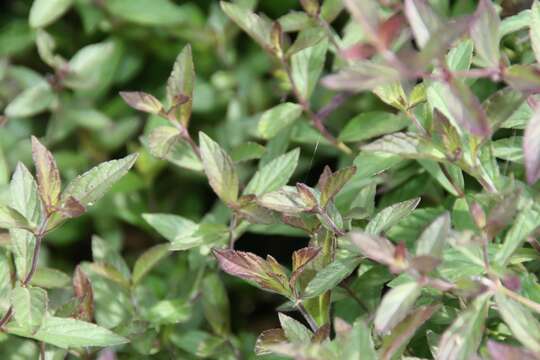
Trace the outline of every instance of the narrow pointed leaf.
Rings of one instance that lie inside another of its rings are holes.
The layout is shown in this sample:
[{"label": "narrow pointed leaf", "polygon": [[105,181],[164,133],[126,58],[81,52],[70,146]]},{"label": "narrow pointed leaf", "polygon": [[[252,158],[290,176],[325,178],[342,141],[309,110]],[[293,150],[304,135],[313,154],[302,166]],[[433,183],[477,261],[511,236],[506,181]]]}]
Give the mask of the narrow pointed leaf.
[{"label": "narrow pointed leaf", "polygon": [[50,151],[43,146],[36,137],[32,137],[32,153],[33,159],[36,169],[36,174],[39,192],[47,208],[52,209],[57,205],[60,199],[61,187],[61,180],[59,171],[54,158]]},{"label": "narrow pointed leaf", "polygon": [[392,329],[397,324],[406,317],[420,294],[421,290],[420,285],[415,282],[405,283],[392,289],[383,297],[382,301],[377,310],[374,321],[375,329],[380,333],[386,333]]},{"label": "narrow pointed leaf", "polygon": [[195,80],[195,72],[193,63],[191,45],[186,45],[177,58],[174,64],[172,72],[167,82],[167,98],[169,102],[169,106],[173,107],[178,106],[177,115],[178,113],[178,119],[182,124],[186,125],[191,115]]},{"label": "narrow pointed leaf", "polygon": [[399,222],[401,219],[407,216],[416,208],[419,203],[421,199],[419,198],[413,199],[398,203],[390,206],[382,210],[373,217],[368,224],[365,229],[367,233],[376,235],[387,230],[388,229]]},{"label": "narrow pointed leaf", "polygon": [[527,179],[528,184],[534,184],[540,177],[540,110],[536,110],[530,120],[525,131],[523,141],[523,149]]},{"label": "narrow pointed leaf", "polygon": [[318,296],[333,288],[350,275],[356,268],[359,264],[361,260],[359,257],[349,257],[351,258],[337,259],[321,270],[319,270],[307,286],[302,297],[306,299]]},{"label": "narrow pointed leaf", "polygon": [[500,20],[495,8],[491,0],[480,0],[478,7],[475,14],[476,19],[473,22],[471,29],[471,36],[475,44],[476,51],[480,58],[490,67],[498,68],[500,56],[499,45],[499,39]]},{"label": "narrow pointed leaf", "polygon": [[222,9],[225,13],[230,18],[241,28],[253,38],[262,47],[267,50],[272,50],[271,31],[272,24],[266,19],[237,4],[221,1],[220,3]]},{"label": "narrow pointed leaf", "polygon": [[144,252],[136,261],[133,269],[132,280],[132,284],[138,284],[147,273],[170,253],[168,244],[161,244],[153,247]]},{"label": "narrow pointed leaf", "polygon": [[531,43],[537,62],[540,62],[540,4],[538,1],[534,1],[532,6],[530,18],[530,35]]},{"label": "narrow pointed leaf", "polygon": [[405,14],[410,25],[415,39],[420,48],[424,47],[434,32],[443,23],[439,17],[431,7],[427,1],[423,0],[405,0]]},{"label": "narrow pointed leaf", "polygon": [[251,194],[259,196],[266,193],[278,190],[278,189],[287,184],[296,169],[300,153],[300,150],[297,148],[272,160],[257,172],[252,178],[244,190],[243,194]]},{"label": "narrow pointed leaf", "polygon": [[279,131],[293,123],[293,122],[299,118],[303,110],[300,105],[294,103],[286,102],[278,105],[264,112],[259,120],[258,129],[259,134],[265,139],[269,139],[277,135]]},{"label": "narrow pointed leaf", "polygon": [[449,213],[444,213],[436,219],[423,231],[416,244],[416,256],[425,255],[430,255],[436,257],[441,257],[443,249],[450,230],[450,218]]},{"label": "narrow pointed leaf", "polygon": [[144,112],[152,114],[159,114],[163,108],[161,103],[153,95],[142,92],[120,92],[120,95],[127,104],[134,109]]}]

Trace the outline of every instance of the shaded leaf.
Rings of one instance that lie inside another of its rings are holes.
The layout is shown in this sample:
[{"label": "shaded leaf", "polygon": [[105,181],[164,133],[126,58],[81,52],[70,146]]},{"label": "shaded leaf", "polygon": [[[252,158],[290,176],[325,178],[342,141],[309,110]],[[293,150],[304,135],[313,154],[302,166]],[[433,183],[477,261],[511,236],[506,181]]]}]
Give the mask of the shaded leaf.
[{"label": "shaded leaf", "polygon": [[150,248],[143,253],[136,261],[133,269],[132,280],[132,284],[136,285],[140,282],[145,275],[155,266],[169,254],[169,244],[161,244]]},{"label": "shaded leaf", "polygon": [[306,299],[318,296],[333,288],[350,275],[356,268],[359,264],[361,260],[359,257],[351,257],[343,259],[337,259],[329,264],[324,268],[316,273],[314,277],[307,286],[302,297]]},{"label": "shaded leaf", "polygon": [[41,82],[26,89],[15,97],[7,106],[5,109],[6,116],[11,117],[30,117],[38,114],[48,109],[52,105],[56,98],[49,84],[45,82]]},{"label": "shaded leaf", "polygon": [[265,139],[269,139],[277,135],[279,131],[293,123],[297,119],[299,118],[303,110],[301,106],[294,103],[287,102],[278,105],[265,111],[260,118],[258,125],[258,133]]},{"label": "shaded leaf", "polygon": [[282,313],[279,313],[279,320],[282,328],[286,337],[290,342],[300,344],[305,344],[310,342],[312,336],[312,332],[302,324],[296,320]]},{"label": "shaded leaf", "polygon": [[255,354],[258,356],[264,355],[272,353],[272,347],[279,344],[286,343],[288,340],[283,329],[271,329],[263,331],[258,337],[256,341],[255,348]]},{"label": "shaded leaf", "polygon": [[423,0],[406,0],[404,10],[408,21],[410,25],[415,39],[420,48],[424,47],[435,31],[443,23],[439,17],[431,7],[427,1]]},{"label": "shaded leaf", "polygon": [[271,30],[272,25],[267,19],[262,17],[239,5],[232,3],[221,1],[220,3],[223,11],[243,30],[250,35],[253,39],[259,43],[259,45],[268,51],[272,51]]},{"label": "shaded leaf", "polygon": [[30,8],[29,21],[30,25],[34,28],[44,27],[54,22],[66,12],[72,4],[74,2],[71,0],[34,0],[31,9]]},{"label": "shaded leaf", "polygon": [[374,321],[375,329],[380,333],[386,333],[393,329],[398,323],[406,317],[420,294],[421,288],[419,284],[415,282],[411,282],[397,286],[389,291],[383,298],[376,312]]},{"label": "shaded leaf", "polygon": [[409,122],[406,118],[391,113],[379,111],[375,111],[373,112],[364,112],[351,119],[344,128],[339,135],[339,140],[346,142],[352,142],[363,141],[372,138],[391,133],[396,132],[407,126]]},{"label": "shaded leaf", "polygon": [[387,230],[399,222],[403,218],[407,216],[416,208],[419,203],[421,199],[419,198],[413,199],[398,203],[385,208],[375,215],[370,221],[366,227],[365,230],[367,233],[376,235]]},{"label": "shaded leaf", "polygon": [[478,55],[486,64],[486,65],[498,69],[500,56],[499,45],[499,36],[500,20],[493,3],[489,0],[480,0],[475,15],[476,18],[473,22],[471,28],[471,37],[475,44],[475,48]]},{"label": "shaded leaf", "polygon": [[217,274],[213,273],[207,275],[202,282],[202,303],[205,316],[215,333],[219,335],[225,336],[230,333],[230,308],[229,301],[225,286]]}]

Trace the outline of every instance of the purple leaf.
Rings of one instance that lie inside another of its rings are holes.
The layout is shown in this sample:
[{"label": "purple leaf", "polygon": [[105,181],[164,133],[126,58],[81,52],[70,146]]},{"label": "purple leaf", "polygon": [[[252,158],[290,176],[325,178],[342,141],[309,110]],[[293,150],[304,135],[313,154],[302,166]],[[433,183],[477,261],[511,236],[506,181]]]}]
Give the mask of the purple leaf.
[{"label": "purple leaf", "polygon": [[535,183],[540,177],[540,110],[537,109],[531,118],[525,130],[523,142],[523,147],[525,162],[527,183],[531,184]]}]

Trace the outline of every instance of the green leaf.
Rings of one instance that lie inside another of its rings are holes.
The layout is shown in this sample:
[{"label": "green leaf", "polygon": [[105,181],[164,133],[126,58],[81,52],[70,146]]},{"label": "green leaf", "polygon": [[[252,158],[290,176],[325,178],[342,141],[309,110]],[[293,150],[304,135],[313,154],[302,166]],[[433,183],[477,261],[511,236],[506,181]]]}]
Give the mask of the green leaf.
[{"label": "green leaf", "polygon": [[422,233],[419,238],[416,245],[416,256],[429,255],[436,257],[440,257],[442,253],[446,241],[449,235],[450,227],[450,218],[449,213],[445,212],[434,220]]},{"label": "green leaf", "polygon": [[170,26],[179,25],[185,23],[193,23],[198,24],[202,21],[199,9],[191,4],[178,5],[168,0],[156,0],[151,3],[145,0],[108,0],[103,4],[106,10],[116,17],[142,25],[153,26]]},{"label": "green leaf", "polygon": [[277,135],[279,131],[287,127],[299,118],[303,110],[301,106],[294,103],[287,102],[278,105],[268,110],[263,113],[258,124],[258,133],[265,139],[270,139]]},{"label": "green leaf", "polygon": [[[379,86],[373,89],[373,93],[379,97],[383,101],[389,105],[395,108],[400,110],[404,110],[408,108],[408,104],[407,97],[403,88],[400,82],[395,82],[384,85]],[[361,116],[363,114],[359,114],[357,117]],[[385,112],[384,112],[384,114],[390,114]],[[355,118],[349,122],[351,123]]]},{"label": "green leaf", "polygon": [[134,164],[139,154],[132,154],[119,160],[114,160],[102,163],[83,174],[77,177],[68,184],[62,196],[63,201],[72,196],[85,207],[93,206],[95,202],[101,198],[113,185],[125,175]]},{"label": "green leaf", "polygon": [[500,56],[499,45],[500,37],[499,39],[500,20],[495,8],[491,0],[481,0],[475,14],[476,19],[474,21],[471,28],[471,37],[474,42],[476,51],[479,56],[488,67],[497,68],[499,67]]},{"label": "green leaf", "polygon": [[232,19],[240,28],[251,36],[254,40],[258,42],[260,46],[270,52],[273,48],[271,38],[271,30],[272,26],[269,20],[260,16],[259,16],[248,9],[236,4],[223,1],[220,2],[222,9],[228,17]]},{"label": "green leaf", "polygon": [[171,73],[167,82],[167,98],[170,106],[174,108],[178,106],[178,110],[174,112],[177,114],[177,120],[186,126],[192,113],[193,94],[195,82],[195,72],[193,63],[191,46],[187,44],[178,56],[175,62]]},{"label": "green leaf", "polygon": [[247,185],[243,192],[245,195],[249,194],[253,194],[257,196],[278,190],[287,183],[293,174],[297,166],[300,153],[300,150],[297,148],[272,160],[259,170],[255,174]]},{"label": "green leaf", "polygon": [[289,342],[282,328],[279,329],[269,329],[262,332],[258,337],[256,341],[255,348],[255,354],[258,356],[271,354],[273,351],[273,346]]},{"label": "green leaf", "polygon": [[202,283],[202,303],[205,316],[215,333],[222,336],[225,336],[230,333],[230,306],[225,286],[217,274],[211,273],[205,277]]},{"label": "green leaf", "polygon": [[75,347],[98,346],[102,347],[113,346],[127,343],[129,340],[106,329],[91,323],[69,318],[63,318],[51,316],[45,317],[41,326],[37,332],[33,333],[28,330],[10,323],[7,326],[7,332],[20,336],[34,339],[63,348]]},{"label": "green leaf", "polygon": [[525,163],[526,175],[527,182],[532,186],[540,177],[540,111],[536,110],[526,127],[523,139],[523,151]]},{"label": "green leaf", "polygon": [[109,76],[110,68],[114,65],[115,61],[111,61],[118,49],[118,45],[111,41],[104,42],[88,45],[80,49],[69,62],[68,66],[70,71],[64,80],[64,84],[69,87],[78,90],[87,90],[100,87],[104,83]]},{"label": "green leaf", "polygon": [[[366,324],[363,319],[357,319],[354,323],[350,331],[340,332],[337,335],[339,359],[344,359],[351,360],[355,359],[370,360],[376,360],[381,358],[376,353],[371,333],[371,329]],[[334,327],[338,329],[338,320],[336,318]]]},{"label": "green leaf", "polygon": [[293,44],[288,48],[285,56],[288,57],[302,50],[313,46],[317,44],[327,36],[323,28],[316,26],[312,26],[300,31]]},{"label": "green leaf", "polygon": [[527,93],[538,93],[540,90],[540,70],[537,65],[531,65],[515,64],[517,65],[512,65],[504,69],[503,74],[503,78],[506,83],[516,90]]},{"label": "green leaf", "polygon": [[530,14],[530,36],[532,48],[534,52],[537,62],[540,62],[540,4],[538,1],[534,1],[532,7]]},{"label": "green leaf", "polygon": [[493,155],[497,158],[508,161],[515,162],[520,164],[524,164],[523,143],[523,137],[519,136],[515,136],[515,137],[500,139],[492,142],[493,150]]},{"label": "green leaf", "polygon": [[276,191],[266,193],[257,199],[258,204],[265,208],[288,214],[297,214],[307,210],[310,208],[304,201],[295,187],[286,186]]},{"label": "green leaf", "polygon": [[231,157],[233,161],[237,163],[251,160],[256,159],[260,159],[264,155],[266,151],[265,147],[257,143],[253,142],[247,142],[234,147],[231,151]]},{"label": "green leaf", "polygon": [[150,308],[147,316],[148,320],[155,324],[163,325],[166,324],[175,324],[185,322],[189,320],[193,311],[190,303],[180,299],[176,299],[174,300],[164,300],[157,303]]},{"label": "green leaf", "polygon": [[132,279],[132,284],[137,285],[147,273],[170,253],[168,244],[161,244],[153,247],[147,250],[139,257],[135,263],[133,270]]},{"label": "green leaf", "polygon": [[328,41],[323,40],[314,46],[302,50],[294,54],[291,58],[291,63],[292,81],[294,82],[294,86],[303,100],[308,100],[311,96],[315,87],[319,81],[319,78],[323,69],[328,47]]},{"label": "green leaf", "polygon": [[418,198],[413,199],[398,203],[385,208],[375,215],[370,221],[366,227],[365,231],[370,234],[377,235],[387,230],[396,224],[402,219],[410,214],[416,208],[419,203],[421,199]]},{"label": "green leaf", "polygon": [[408,125],[408,121],[405,117],[382,111],[376,111],[372,112],[364,112],[352,118],[338,136],[339,140],[346,142],[357,142],[366,140],[383,135],[401,130]]},{"label": "green leaf", "polygon": [[195,171],[202,171],[203,169],[201,162],[191,147],[186,142],[182,140],[178,129],[171,126],[160,126],[153,129],[147,137],[142,140],[144,145],[146,146],[152,155],[166,160],[180,167],[186,168]]},{"label": "green leaf", "polygon": [[417,0],[405,0],[405,14],[410,25],[416,42],[420,48],[423,48],[436,30],[442,25],[442,21],[431,7],[428,2]]},{"label": "green leaf", "polygon": [[15,259],[15,266],[17,274],[17,278],[22,281],[24,281],[31,268],[33,256],[36,244],[36,237],[31,232],[20,229],[10,229],[11,246],[12,245],[11,249]]},{"label": "green leaf", "polygon": [[56,96],[47,82],[41,82],[26,89],[15,97],[7,106],[5,109],[6,116],[11,117],[30,117],[38,114],[50,108],[56,99]]},{"label": "green leaf", "polygon": [[60,173],[55,160],[53,156],[48,149],[43,146],[36,137],[32,136],[32,155],[36,171],[37,182],[40,195],[49,212],[57,205],[60,199],[61,187],[61,182]]},{"label": "green leaf", "polygon": [[540,323],[530,311],[522,305],[504,295],[502,292],[495,292],[495,299],[499,313],[512,332],[513,336],[529,349],[537,353],[540,352]]},{"label": "green leaf", "polygon": [[343,259],[337,259],[318,272],[316,274],[307,286],[302,297],[306,299],[321,295],[327,291],[332,289],[351,274],[354,271],[361,261],[359,257],[351,257]]},{"label": "green leaf", "polygon": [[522,11],[515,15],[506,17],[502,20],[499,32],[499,37],[502,38],[510,33],[518,31],[529,27],[531,16],[532,18],[532,11],[528,9]]},{"label": "green leaf", "polygon": [[415,282],[410,282],[398,286],[390,290],[383,298],[376,312],[374,322],[375,329],[380,333],[386,333],[393,329],[393,327],[406,317],[419,296],[421,292],[421,286]]},{"label": "green leaf", "polygon": [[29,229],[30,225],[24,216],[16,210],[8,206],[0,205],[0,228],[9,229],[16,228],[20,228]]},{"label": "green leaf", "polygon": [[287,339],[292,343],[301,344],[305,344],[309,343],[313,334],[310,330],[306,328],[303,324],[292,318],[282,313],[278,313],[280,324],[284,332]]},{"label": "green leaf", "polygon": [[354,159],[353,163],[357,168],[357,172],[354,178],[365,178],[373,176],[381,173],[398,164],[404,161],[397,155],[387,153],[377,152],[362,152]]},{"label": "green leaf", "polygon": [[488,304],[491,294],[483,294],[476,298],[466,311],[462,312],[447,330],[443,334],[439,343],[436,358],[442,360],[470,360],[476,353],[477,349],[481,342],[484,328],[484,323],[487,316]]},{"label": "green leaf", "polygon": [[429,159],[441,161],[445,159],[445,155],[424,138],[415,133],[406,133],[400,132],[397,133],[386,135],[381,138],[361,147],[361,150],[372,152],[374,152],[398,155],[403,158],[420,159]]},{"label": "green leaf", "polygon": [[43,322],[44,317],[46,313],[48,300],[46,291],[36,287],[16,287],[11,294],[11,302],[13,306],[14,313],[14,317],[19,326],[33,333],[34,333],[39,329]]},{"label": "green leaf", "polygon": [[22,163],[18,163],[10,184],[11,203],[11,207],[20,213],[27,219],[31,226],[35,226],[40,225],[43,217],[43,205],[38,191],[38,187],[33,177],[26,167]]},{"label": "green leaf", "polygon": [[30,25],[34,28],[44,27],[52,23],[62,16],[65,12],[69,9],[73,2],[73,0],[34,0],[34,1],[30,10],[29,19]]},{"label": "green leaf", "polygon": [[71,278],[63,272],[52,268],[39,267],[34,274],[30,283],[31,285],[46,288],[48,289],[61,288],[68,286],[71,282]]},{"label": "green leaf", "polygon": [[229,204],[235,203],[238,198],[239,186],[239,179],[233,161],[222,147],[201,131],[199,137],[200,148],[203,166],[211,187],[218,196],[225,202]]},{"label": "green leaf", "polygon": [[388,65],[366,60],[356,61],[354,65],[335,74],[325,76],[322,80],[323,85],[331,89],[338,90],[360,91],[367,90],[371,90],[380,86],[392,84],[400,80],[402,76],[395,68]]}]

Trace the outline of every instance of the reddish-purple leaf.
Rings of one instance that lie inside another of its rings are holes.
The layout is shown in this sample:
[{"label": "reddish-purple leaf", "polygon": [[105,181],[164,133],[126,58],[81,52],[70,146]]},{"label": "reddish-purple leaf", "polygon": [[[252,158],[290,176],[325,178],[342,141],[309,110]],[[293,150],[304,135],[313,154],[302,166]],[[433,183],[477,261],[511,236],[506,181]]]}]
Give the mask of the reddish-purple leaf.
[{"label": "reddish-purple leaf", "polygon": [[502,75],[505,82],[513,88],[519,91],[529,94],[533,94],[540,93],[540,68],[536,65],[527,65],[518,64],[505,68]]},{"label": "reddish-purple leaf", "polygon": [[321,192],[320,201],[320,205],[324,208],[345,185],[352,177],[356,172],[356,167],[352,166],[339,170],[333,173],[327,165],[319,179],[317,186]]},{"label": "reddish-purple leaf", "polygon": [[62,215],[69,218],[74,218],[80,216],[85,213],[86,209],[79,201],[72,196],[68,196],[65,200],[59,210]]},{"label": "reddish-purple leaf", "polygon": [[260,334],[256,341],[255,348],[255,352],[258,356],[262,355],[271,354],[271,346],[283,343],[287,343],[288,340],[283,329],[279,328],[280,329],[270,329],[265,331]]},{"label": "reddish-purple leaf", "polygon": [[532,353],[523,348],[509,345],[497,342],[492,340],[487,340],[487,348],[490,356],[492,360],[534,360],[539,358]]},{"label": "reddish-purple leaf", "polygon": [[73,286],[75,297],[79,302],[75,316],[78,319],[91,322],[93,318],[94,312],[94,303],[93,290],[90,281],[86,275],[78,265],[74,273],[73,282]]},{"label": "reddish-purple leaf", "polygon": [[159,114],[163,108],[161,102],[154,97],[153,95],[142,92],[120,92],[120,95],[127,104],[134,109],[148,113],[155,114]]},{"label": "reddish-purple leaf", "polygon": [[292,269],[293,271],[291,275],[290,280],[291,287],[293,287],[296,282],[298,278],[302,273],[307,265],[315,259],[320,253],[321,249],[317,247],[305,247],[294,252],[292,258]]},{"label": "reddish-purple leaf", "polygon": [[525,161],[526,177],[529,184],[535,183],[540,177],[540,109],[536,109],[525,130],[523,142],[523,149]]},{"label": "reddish-purple leaf", "polygon": [[60,198],[61,188],[61,180],[59,170],[53,156],[50,152],[36,137],[32,136],[32,155],[36,170],[36,174],[39,192],[42,199],[48,211],[51,212],[58,203]]}]

